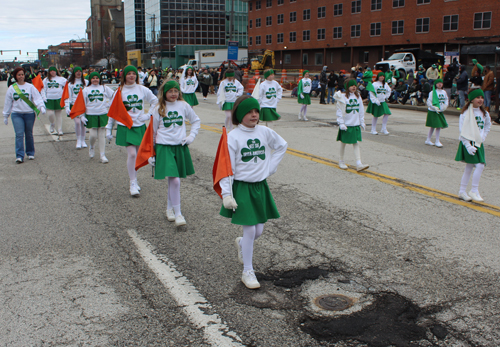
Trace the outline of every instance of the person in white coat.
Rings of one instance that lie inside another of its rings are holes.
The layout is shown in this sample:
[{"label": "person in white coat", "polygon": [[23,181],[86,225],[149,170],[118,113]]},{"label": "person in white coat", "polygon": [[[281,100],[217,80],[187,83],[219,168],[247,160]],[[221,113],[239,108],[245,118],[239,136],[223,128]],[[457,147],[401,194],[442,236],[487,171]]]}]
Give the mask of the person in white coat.
[{"label": "person in white coat", "polygon": [[259,90],[259,95],[258,100],[261,108],[260,111],[260,120],[268,122],[279,120],[282,117],[276,112],[277,106],[282,97],[283,90],[279,83],[274,80],[275,76],[273,69],[269,69],[264,72],[264,82],[260,83]]},{"label": "person in white coat", "polygon": [[[428,111],[427,113],[426,126],[430,127],[427,138],[425,142],[426,145],[435,146],[439,148],[444,147],[439,140],[440,134],[441,129],[449,127],[448,126],[446,119],[444,116],[444,112],[448,106],[449,102],[447,93],[443,89],[443,81],[440,79],[435,79],[433,87],[433,92],[429,96],[427,100]],[[431,139],[434,129],[436,138],[435,143],[432,142]]]},{"label": "person in white coat", "polygon": [[66,78],[61,77],[56,67],[52,66],[49,69],[48,76],[43,81],[44,86],[41,92],[42,97],[45,103],[46,109],[50,111],[49,115],[50,127],[51,134],[57,130],[59,136],[63,136],[62,123],[62,114],[61,99],[65,85],[67,82]]},{"label": "person in white coat", "polygon": [[217,103],[225,113],[225,127],[228,132],[233,129],[233,125],[231,116],[233,107],[235,102],[237,98],[243,95],[244,87],[239,81],[234,78],[235,74],[233,69],[227,69],[225,72],[224,79],[220,83],[217,95],[218,96]]},{"label": "person in white coat", "polygon": [[369,92],[369,103],[367,108],[366,113],[370,113],[373,115],[371,131],[371,134],[376,135],[378,134],[377,129],[376,131],[377,121],[379,117],[383,116],[381,134],[385,135],[389,134],[386,127],[387,126],[388,118],[391,113],[387,104],[387,100],[388,100],[391,94],[391,89],[385,81],[385,74],[381,71],[377,76],[377,81],[372,84],[371,82],[368,82],[367,89]]},{"label": "person in white coat", "polygon": [[[68,117],[73,106],[81,88],[83,90],[89,83],[88,80],[83,78],[83,73],[81,67],[75,67],[72,72],[71,76],[68,80],[68,91],[69,97],[65,101],[65,110]],[[73,119],[75,126],[75,132],[77,141],[76,145],[76,149],[87,148],[85,141],[85,137],[86,131],[85,126],[81,120],[81,116],[78,116]]]}]

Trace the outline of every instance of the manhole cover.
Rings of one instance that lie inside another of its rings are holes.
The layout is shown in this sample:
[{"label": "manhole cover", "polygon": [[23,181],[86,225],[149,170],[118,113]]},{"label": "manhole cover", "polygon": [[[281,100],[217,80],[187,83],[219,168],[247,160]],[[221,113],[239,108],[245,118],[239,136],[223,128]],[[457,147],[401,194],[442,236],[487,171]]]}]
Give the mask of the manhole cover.
[{"label": "manhole cover", "polygon": [[353,300],[347,296],[336,294],[331,294],[329,295],[324,295],[316,298],[314,301],[315,304],[322,309],[326,310],[335,311],[340,311],[344,310],[348,308],[353,305]]}]

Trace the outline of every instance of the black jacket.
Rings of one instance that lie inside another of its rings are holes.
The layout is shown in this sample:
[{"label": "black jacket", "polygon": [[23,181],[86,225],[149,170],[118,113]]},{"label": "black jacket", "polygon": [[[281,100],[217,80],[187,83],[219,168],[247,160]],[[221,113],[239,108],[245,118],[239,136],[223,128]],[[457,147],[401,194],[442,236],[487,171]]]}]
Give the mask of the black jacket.
[{"label": "black jacket", "polygon": [[460,74],[457,80],[457,90],[467,91],[468,89],[468,82],[469,78],[467,73],[466,70],[463,70]]}]

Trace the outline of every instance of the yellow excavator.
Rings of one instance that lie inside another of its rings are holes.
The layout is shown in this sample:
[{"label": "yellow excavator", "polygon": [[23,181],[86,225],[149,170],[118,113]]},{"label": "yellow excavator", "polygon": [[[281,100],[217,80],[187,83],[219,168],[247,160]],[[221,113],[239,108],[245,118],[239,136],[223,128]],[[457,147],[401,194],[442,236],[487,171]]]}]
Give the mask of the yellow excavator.
[{"label": "yellow excavator", "polygon": [[266,51],[262,55],[258,55],[252,58],[251,59],[251,69],[254,70],[262,70],[270,68],[274,68],[275,64],[275,58],[274,51],[270,50],[264,50]]}]

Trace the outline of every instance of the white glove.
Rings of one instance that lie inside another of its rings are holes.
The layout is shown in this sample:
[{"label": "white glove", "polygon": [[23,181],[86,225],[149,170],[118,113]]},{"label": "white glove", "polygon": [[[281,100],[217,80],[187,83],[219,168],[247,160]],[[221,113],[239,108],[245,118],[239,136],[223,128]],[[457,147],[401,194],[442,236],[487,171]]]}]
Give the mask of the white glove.
[{"label": "white glove", "polygon": [[482,142],[484,143],[486,139],[487,135],[488,134],[484,134],[483,136],[482,134]]},{"label": "white glove", "polygon": [[110,141],[114,138],[113,137],[111,129],[106,129],[106,139],[107,137],[108,141]]},{"label": "white glove", "polygon": [[477,150],[478,149],[474,146],[473,146],[469,143],[466,144],[466,149],[469,155],[474,156]]},{"label": "white glove", "polygon": [[88,120],[84,115],[81,115],[81,119],[80,117],[82,123],[85,125],[87,124]]},{"label": "white glove", "polygon": [[430,106],[431,110],[437,113],[440,113],[441,112],[440,108],[439,108],[435,106],[431,106],[431,108]]},{"label": "white glove", "polygon": [[366,124],[365,123],[361,123],[360,126],[363,130],[364,132],[366,129]]},{"label": "white glove", "polygon": [[8,117],[4,117],[4,124],[7,125],[8,125]]},{"label": "white glove", "polygon": [[65,107],[66,112],[69,117],[70,114],[70,110],[69,106],[67,107]]},{"label": "white glove", "polygon": [[152,166],[154,167],[155,165],[155,157],[151,157],[148,159],[148,163]]},{"label": "white glove", "polygon": [[347,126],[344,124],[340,124],[339,126],[340,130],[344,131],[347,130]]},{"label": "white glove", "polygon": [[302,99],[306,98],[305,97],[302,92],[300,95],[301,100]]},{"label": "white glove", "polygon": [[42,114],[46,114],[46,107],[45,106],[41,106],[40,110]]},{"label": "white glove", "polygon": [[142,115],[138,117],[138,120],[142,122],[145,122],[149,120],[150,119],[150,115],[146,114],[142,114]]},{"label": "white glove", "polygon": [[186,137],[181,141],[182,146],[186,145],[190,145],[194,140],[194,136],[190,135]]},{"label": "white glove", "polygon": [[238,206],[235,200],[232,196],[227,196],[223,198],[223,206],[227,209],[228,209],[232,210],[237,208]]},{"label": "white glove", "polygon": [[377,106],[380,106],[381,104],[379,100],[377,100],[376,103]]}]

